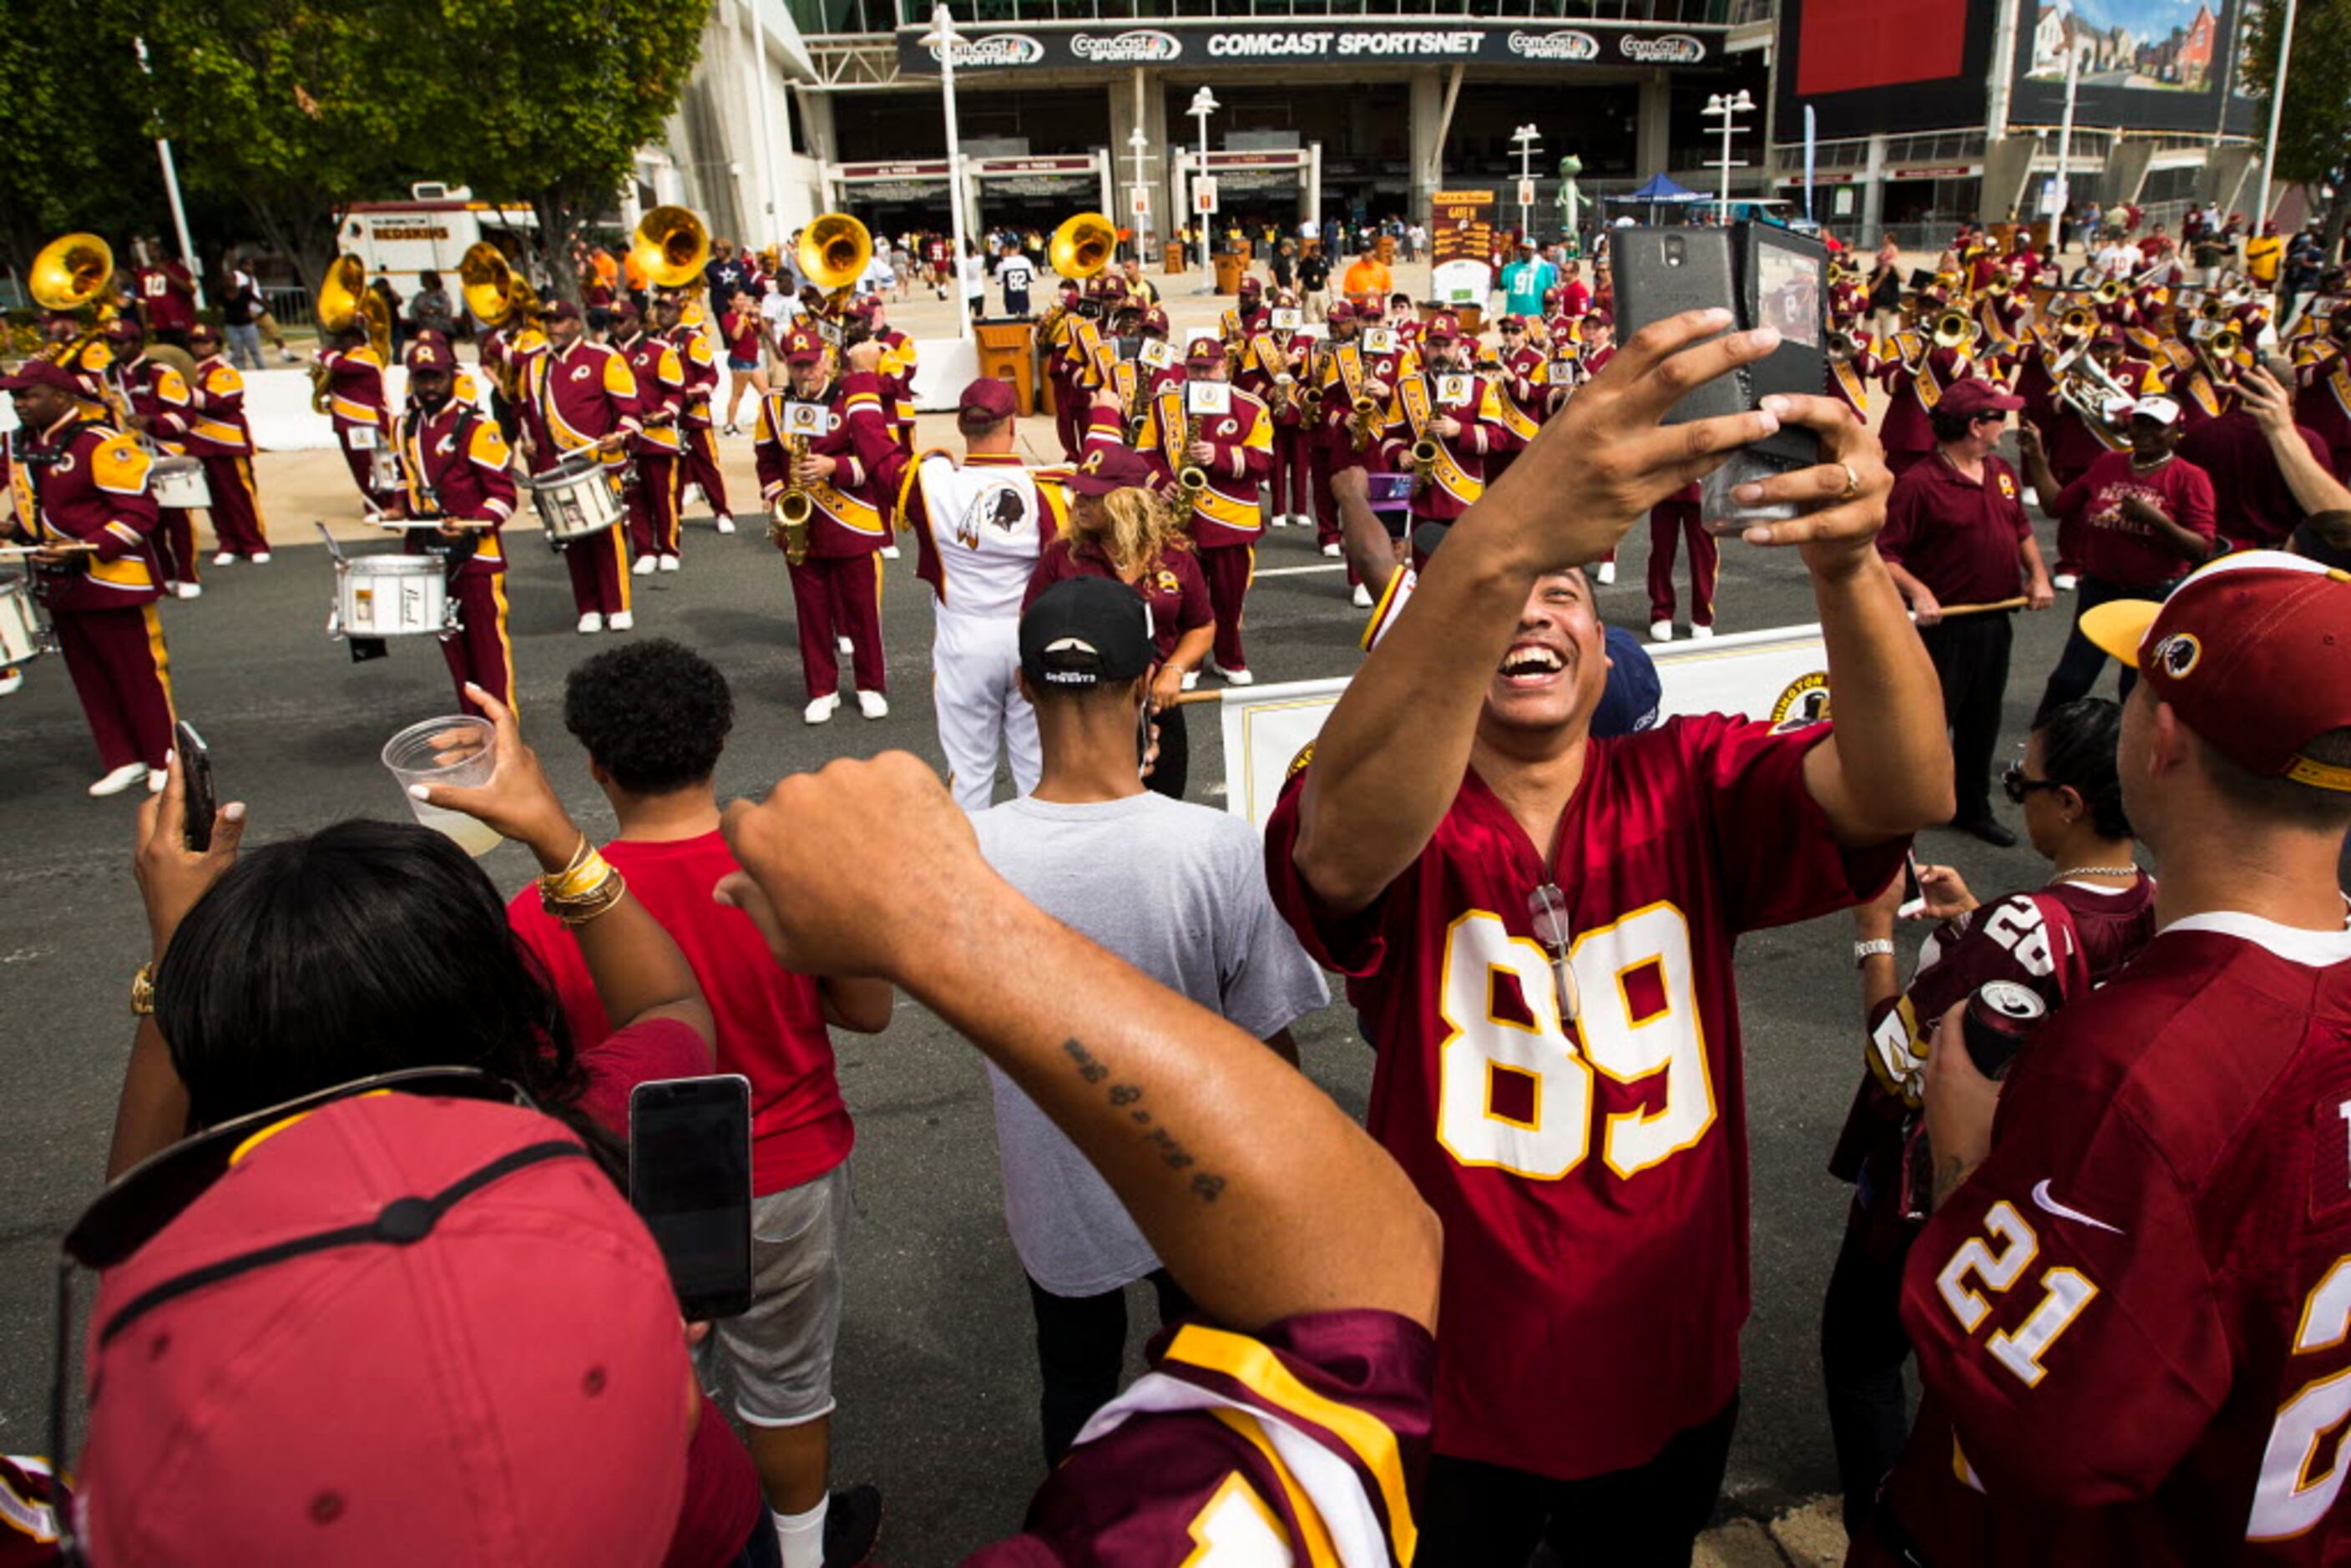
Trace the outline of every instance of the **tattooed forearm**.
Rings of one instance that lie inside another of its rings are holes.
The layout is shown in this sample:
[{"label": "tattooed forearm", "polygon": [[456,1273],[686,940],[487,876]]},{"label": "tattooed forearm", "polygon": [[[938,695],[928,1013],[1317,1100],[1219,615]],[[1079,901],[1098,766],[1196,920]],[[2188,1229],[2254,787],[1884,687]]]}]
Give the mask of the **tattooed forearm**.
[{"label": "tattooed forearm", "polygon": [[1966,1161],[1958,1156],[1938,1157],[1937,1163],[1933,1194],[1933,1206],[1938,1208],[1970,1176],[1980,1162]]},{"label": "tattooed forearm", "polygon": [[1113,1081],[1112,1071],[1073,1036],[1064,1040],[1063,1051],[1072,1062],[1078,1076],[1090,1085],[1107,1085],[1103,1094],[1110,1105],[1123,1113],[1137,1133],[1150,1145],[1162,1163],[1176,1173],[1189,1172],[1187,1186],[1204,1202],[1215,1202],[1226,1185],[1225,1177],[1197,1167],[1196,1158],[1169,1129],[1157,1124],[1153,1112],[1143,1103],[1146,1092],[1141,1085]]}]

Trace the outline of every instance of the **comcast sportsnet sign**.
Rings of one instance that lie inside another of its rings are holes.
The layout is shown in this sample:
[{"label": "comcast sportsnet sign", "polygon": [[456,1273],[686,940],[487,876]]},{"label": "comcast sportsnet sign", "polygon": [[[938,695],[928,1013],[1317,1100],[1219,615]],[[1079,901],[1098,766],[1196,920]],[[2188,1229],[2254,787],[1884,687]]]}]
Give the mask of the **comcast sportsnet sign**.
[{"label": "comcast sportsnet sign", "polygon": [[[1696,66],[1719,61],[1722,29],[1684,25],[1671,29],[1593,23],[1554,27],[1529,22],[1447,18],[1423,23],[1348,17],[1322,22],[1296,17],[1277,23],[1180,23],[1118,27],[1090,24],[997,28],[975,26],[961,32],[953,61],[957,70],[1071,69],[1186,64],[1282,65],[1396,61],[1584,68]],[[909,26],[897,34],[901,70],[913,74],[936,74],[940,52],[921,43],[922,28]]]}]

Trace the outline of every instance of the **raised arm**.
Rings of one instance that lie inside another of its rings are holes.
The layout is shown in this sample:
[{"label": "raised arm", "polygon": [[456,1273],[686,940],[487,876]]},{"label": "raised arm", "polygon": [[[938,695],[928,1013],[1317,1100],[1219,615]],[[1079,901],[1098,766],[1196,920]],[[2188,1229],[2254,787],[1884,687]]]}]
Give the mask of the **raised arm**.
[{"label": "raised arm", "polygon": [[[927,767],[903,752],[784,779],[761,803],[736,802],[725,821],[729,843],[745,871],[721,884],[720,896],[752,914],[781,963],[810,972],[887,976],[940,1015],[1015,1080],[1096,1165],[1184,1288],[1217,1320],[1247,1332],[1304,1312],[1377,1308],[1434,1322],[1439,1252],[1439,1227],[1397,1166],[1325,1095],[1259,1040],[1156,984],[1030,905],[983,863],[970,828]],[[1030,960],[1007,967],[1010,949]]]},{"label": "raised arm", "polygon": [[1776,416],[1758,412],[1665,427],[1658,421],[1686,390],[1770,351],[1779,336],[1767,329],[1688,347],[1728,324],[1726,310],[1688,312],[1644,329],[1536,435],[1505,476],[1458,522],[1416,589],[1414,604],[1353,678],[1321,732],[1304,789],[1295,861],[1318,896],[1341,912],[1365,908],[1422,851],[1462,783],[1487,688],[1516,631],[1531,588],[1540,573],[1599,559],[1652,506],[1715,467],[1728,450],[1777,429]]},{"label": "raised arm", "polygon": [[2265,368],[2246,371],[2238,382],[2239,396],[2263,433],[2291,493],[2307,513],[2351,511],[2351,490],[2334,477],[2304,441],[2294,418],[2290,396]]}]

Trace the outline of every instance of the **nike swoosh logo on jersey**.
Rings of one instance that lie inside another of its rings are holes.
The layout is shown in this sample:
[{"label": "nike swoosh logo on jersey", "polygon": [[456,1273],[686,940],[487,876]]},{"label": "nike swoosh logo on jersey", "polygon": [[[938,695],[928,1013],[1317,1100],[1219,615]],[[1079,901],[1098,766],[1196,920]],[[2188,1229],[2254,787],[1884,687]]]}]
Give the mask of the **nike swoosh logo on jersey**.
[{"label": "nike swoosh logo on jersey", "polygon": [[2075,1221],[2119,1236],[2124,1234],[2121,1228],[2062,1204],[2049,1195],[2050,1181],[2044,1178],[2032,1188],[2032,1197],[2035,1205],[2048,1213]]}]

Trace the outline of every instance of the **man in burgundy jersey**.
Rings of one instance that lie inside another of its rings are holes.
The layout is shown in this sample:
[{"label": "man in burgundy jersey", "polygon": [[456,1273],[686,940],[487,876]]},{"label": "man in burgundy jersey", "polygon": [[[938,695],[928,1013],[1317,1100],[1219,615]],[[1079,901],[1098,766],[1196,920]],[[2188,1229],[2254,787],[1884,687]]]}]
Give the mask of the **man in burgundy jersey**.
[{"label": "man in burgundy jersey", "polygon": [[[1154,1343],[1151,1370],[1093,1417],[1029,1507],[1021,1534],[964,1560],[993,1568],[1044,1568],[1072,1563],[1337,1562],[1399,1565],[1413,1562],[1416,1538],[1409,1495],[1426,1450],[1440,1239],[1435,1220],[1396,1166],[1322,1091],[1244,1030],[1162,988],[1024,900],[981,861],[973,830],[929,768],[905,753],[784,779],[762,802],[732,805],[721,828],[742,873],[719,884],[758,923],[779,963],[803,973],[891,977],[983,1051],[1092,1160],[1210,1327],[1188,1322]],[[1004,975],[1007,950],[1036,960]]]},{"label": "man in burgundy jersey", "polygon": [[1855,956],[1865,994],[1868,1064],[1829,1167],[1857,1188],[1822,1310],[1822,1367],[1849,1534],[1856,1534],[1872,1512],[1877,1488],[1899,1454],[1908,1427],[1901,1373],[1910,1351],[1897,1312],[1903,1260],[1925,1215],[1928,1186],[1914,1180],[1920,1074],[1935,1025],[1945,1011],[1994,980],[2028,987],[2053,1009],[2110,979],[2153,936],[2154,882],[2139,871],[2116,767],[2117,705],[2086,697],[2057,709],[2028,737],[2023,757],[2003,778],[2034,847],[2054,868],[2043,887],[1979,904],[1955,867],[1918,867],[1924,916],[1936,921],[1906,989],[1895,959],[1895,926],[1907,885],[1897,878],[1875,903],[1855,907]]},{"label": "man in burgundy jersey", "polygon": [[1937,1209],[1907,1260],[1901,1307],[1925,1388],[1919,1420],[1861,1559],[1942,1564],[2338,1563],[2351,1547],[2340,1439],[2351,1397],[2351,946],[2336,872],[2351,801],[2351,577],[2301,558],[2249,550],[2193,573],[2165,603],[2116,600],[2086,616],[2088,634],[2141,672],[2124,709],[2118,756],[2127,812],[2163,865],[2156,936],[2120,977],[2043,1026],[2003,1088],[1977,1071],[1950,1015],[1936,1036],[1925,1091]]},{"label": "man in burgundy jersey", "polygon": [[[1950,773],[1931,666],[1874,545],[1890,481],[1873,439],[1834,399],[1774,396],[1758,412],[1665,428],[1658,423],[1680,393],[1775,347],[1771,329],[1697,341],[1728,324],[1728,312],[1702,310],[1646,328],[1551,422],[1452,533],[1334,710],[1268,827],[1268,867],[1276,900],[1314,956],[1343,973],[1378,1055],[1367,1123],[1440,1214],[1446,1231],[1435,1449],[1424,1506],[1424,1564],[1520,1563],[1544,1537],[1570,1562],[1685,1561],[1719,1491],[1737,1405],[1739,1331],[1747,1312],[1747,1161],[1732,945],[1739,933],[1809,917],[1875,893],[1893,875],[1911,832],[1949,810]],[[1648,508],[1715,466],[1718,455],[1785,423],[1818,430],[1826,462],[1739,493],[1784,497],[1815,508],[1794,521],[1748,530],[1752,544],[1801,544],[1824,627],[1839,725],[1792,733],[1724,716],[1688,716],[1606,741],[1588,733],[1606,680],[1603,632],[1580,563],[1599,559]]]}]

